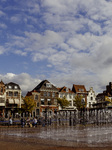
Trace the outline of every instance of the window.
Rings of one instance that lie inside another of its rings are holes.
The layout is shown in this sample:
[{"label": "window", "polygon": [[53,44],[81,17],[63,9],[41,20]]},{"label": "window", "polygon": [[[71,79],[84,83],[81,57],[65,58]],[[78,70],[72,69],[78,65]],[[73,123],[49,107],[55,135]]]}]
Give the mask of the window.
[{"label": "window", "polygon": [[44,96],[47,96],[47,92],[44,92]]},{"label": "window", "polygon": [[8,88],[11,89],[12,88],[9,84]]},{"label": "window", "polygon": [[89,107],[91,107],[91,102],[89,102]]},{"label": "window", "polygon": [[47,99],[48,105],[51,105],[51,99]]},{"label": "window", "polygon": [[19,87],[15,86],[13,87],[16,89]]},{"label": "window", "polygon": [[55,93],[52,93],[52,97],[55,97]]},{"label": "window", "polygon": [[50,96],[50,92],[48,92],[47,94],[48,98]]},{"label": "window", "polygon": [[57,99],[54,99],[54,104],[57,105]]},{"label": "window", "polygon": [[38,100],[38,95],[35,95],[35,100]]},{"label": "window", "polygon": [[18,96],[18,92],[14,92],[14,96]]},{"label": "window", "polygon": [[39,101],[37,104],[37,107],[39,107]]},{"label": "window", "polygon": [[13,96],[13,92],[9,91],[9,96]]},{"label": "window", "polygon": [[3,88],[1,88],[1,93],[3,93]]},{"label": "window", "polygon": [[60,94],[60,98],[64,97],[63,96],[63,94]]},{"label": "window", "polygon": [[70,93],[69,96],[70,100],[72,97]]},{"label": "window", "polygon": [[70,91],[68,90],[70,89],[66,88],[66,92]]},{"label": "window", "polygon": [[72,101],[69,101],[69,106],[72,106]]},{"label": "window", "polygon": [[93,97],[91,97],[91,100],[93,100]]},{"label": "window", "polygon": [[84,92],[84,89],[79,89],[80,92]]},{"label": "window", "polygon": [[52,86],[51,83],[46,83],[46,87],[49,88],[53,87]]},{"label": "window", "polygon": [[44,99],[41,99],[41,105],[44,105]]}]

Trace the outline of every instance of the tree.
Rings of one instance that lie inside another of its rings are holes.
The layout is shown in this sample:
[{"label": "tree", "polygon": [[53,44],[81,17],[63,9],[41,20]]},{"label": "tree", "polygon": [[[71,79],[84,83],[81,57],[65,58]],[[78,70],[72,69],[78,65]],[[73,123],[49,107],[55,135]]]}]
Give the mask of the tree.
[{"label": "tree", "polygon": [[82,101],[83,97],[80,95],[76,95],[74,99],[74,106],[76,106],[77,110],[82,110],[80,109],[85,108],[86,104],[84,103],[82,103]]},{"label": "tree", "polygon": [[69,102],[65,97],[65,96],[62,98],[58,98],[58,100],[57,98],[58,102],[62,108],[63,109],[65,107],[69,106]]},{"label": "tree", "polygon": [[35,101],[31,98],[27,96],[23,98],[24,105],[23,103],[22,108],[22,110],[25,112],[29,112],[29,113],[33,110],[36,105]]},{"label": "tree", "polygon": [[105,97],[105,101],[109,102],[108,103],[108,105],[112,105],[112,101],[110,97],[106,96]]}]

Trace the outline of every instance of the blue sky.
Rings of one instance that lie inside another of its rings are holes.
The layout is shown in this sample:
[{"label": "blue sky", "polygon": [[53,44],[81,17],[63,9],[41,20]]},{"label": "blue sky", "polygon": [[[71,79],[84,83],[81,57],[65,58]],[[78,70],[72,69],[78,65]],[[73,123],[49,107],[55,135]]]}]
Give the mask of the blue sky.
[{"label": "blue sky", "polygon": [[96,93],[105,90],[105,86],[112,80],[112,16],[112,0],[68,0],[19,0],[1,0],[0,3],[0,71],[0,77],[5,83],[10,82],[15,82],[19,84],[24,94],[28,91],[33,89],[42,79],[47,79],[58,87],[67,86],[71,88],[73,84],[84,84],[87,90],[92,86]]}]

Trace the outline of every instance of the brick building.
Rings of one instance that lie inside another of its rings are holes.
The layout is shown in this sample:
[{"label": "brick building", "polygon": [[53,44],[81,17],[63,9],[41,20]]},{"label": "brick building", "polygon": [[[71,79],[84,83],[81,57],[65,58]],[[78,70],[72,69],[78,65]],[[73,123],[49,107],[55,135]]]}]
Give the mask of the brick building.
[{"label": "brick building", "polygon": [[38,93],[38,113],[41,117],[44,113],[48,112],[53,115],[55,111],[56,112],[58,109],[57,101],[58,95],[58,89],[52,84],[47,80],[44,80],[40,83],[31,91],[32,95],[34,95],[33,92],[36,93]]},{"label": "brick building", "polygon": [[85,101],[85,102],[87,106],[87,93],[86,89],[84,85],[77,85],[73,84],[72,91],[77,95],[81,95],[82,96],[84,101]]}]

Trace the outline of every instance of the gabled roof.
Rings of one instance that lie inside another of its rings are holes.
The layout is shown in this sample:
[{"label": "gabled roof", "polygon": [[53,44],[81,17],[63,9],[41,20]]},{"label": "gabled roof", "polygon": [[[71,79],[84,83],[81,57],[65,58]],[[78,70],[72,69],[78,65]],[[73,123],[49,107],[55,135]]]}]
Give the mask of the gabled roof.
[{"label": "gabled roof", "polygon": [[4,85],[4,82],[1,80],[0,84]]},{"label": "gabled roof", "polygon": [[38,94],[40,93],[34,90],[30,91],[28,91],[26,95],[27,96],[32,96],[35,92],[35,94],[39,93]]},{"label": "gabled roof", "polygon": [[58,87],[59,92],[68,93],[74,93],[71,89],[64,86],[65,87],[59,88]]},{"label": "gabled roof", "polygon": [[15,86],[17,86],[17,89],[21,90],[19,85],[15,83],[12,82],[5,84],[8,90],[10,85],[11,87],[11,89],[15,89]]},{"label": "gabled roof", "polygon": [[83,85],[77,85],[73,84],[73,86],[72,91],[76,93],[80,93],[87,92],[85,86]]},{"label": "gabled roof", "polygon": [[[50,89],[57,91],[58,93],[58,89],[52,84],[47,80],[44,80],[38,84],[33,90],[34,92],[34,90],[38,92],[43,89],[47,89],[45,90]],[[47,85],[46,87],[47,83],[51,85],[51,87],[47,87]]]},{"label": "gabled roof", "polygon": [[32,92],[30,91],[31,92],[28,91],[26,95],[27,96],[32,96]]}]

